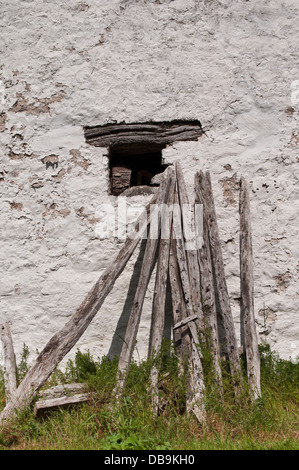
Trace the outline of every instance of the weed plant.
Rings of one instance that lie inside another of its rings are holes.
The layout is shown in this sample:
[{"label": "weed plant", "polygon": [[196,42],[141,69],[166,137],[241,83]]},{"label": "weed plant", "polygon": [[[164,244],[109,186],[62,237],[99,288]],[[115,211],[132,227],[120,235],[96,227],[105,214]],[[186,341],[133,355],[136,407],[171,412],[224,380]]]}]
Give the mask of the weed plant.
[{"label": "weed plant", "polygon": [[[268,346],[260,346],[262,396],[254,403],[250,398],[246,386],[238,400],[234,398],[228,362],[222,362],[223,394],[219,394],[219,390],[216,385],[209,348],[201,344],[205,381],[205,405],[207,413],[206,423],[202,426],[193,415],[187,415],[185,406],[187,381],[187,369],[185,364],[182,373],[174,346],[170,343],[164,340],[159,356],[142,361],[132,362],[122,398],[116,402],[112,395],[116,380],[118,358],[109,359],[107,356],[96,362],[89,352],[83,353],[78,350],[73,361],[69,360],[64,371],[56,370],[47,386],[61,383],[84,382],[88,391],[94,392],[88,402],[67,410],[61,409],[51,412],[44,418],[36,418],[31,407],[17,414],[17,418],[0,430],[0,449],[67,449],[148,450],[163,449],[186,450],[213,449],[269,449],[298,450],[298,402],[299,364],[280,359]],[[159,396],[160,410],[157,416],[152,413],[150,397],[150,372],[153,365],[159,369]],[[3,409],[5,403],[3,373],[0,372],[0,405]],[[27,367],[28,354],[25,349],[26,353],[19,365],[20,377]],[[243,360],[244,381],[246,385],[246,364]]]}]

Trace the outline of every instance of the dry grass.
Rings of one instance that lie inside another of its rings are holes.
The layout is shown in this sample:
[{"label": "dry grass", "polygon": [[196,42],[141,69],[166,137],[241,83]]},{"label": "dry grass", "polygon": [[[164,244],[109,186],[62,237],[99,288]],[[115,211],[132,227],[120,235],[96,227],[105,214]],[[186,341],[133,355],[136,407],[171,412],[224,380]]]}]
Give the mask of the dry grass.
[{"label": "dry grass", "polygon": [[[57,373],[56,378],[72,381],[87,381],[91,389],[97,392],[96,398],[71,410],[61,410],[54,412],[46,419],[37,419],[31,410],[22,411],[17,419],[0,432],[0,448],[15,450],[73,450],[105,449],[116,450],[125,449],[138,450],[170,449],[177,450],[222,449],[266,449],[298,450],[299,431],[298,426],[298,365],[279,359],[268,350],[263,350],[261,354],[262,376],[262,398],[253,404],[246,393],[237,404],[234,400],[229,381],[225,385],[224,399],[220,400],[213,388],[209,389],[209,375],[206,376],[208,386],[206,403],[207,419],[204,427],[192,416],[187,416],[185,409],[185,392],[184,377],[179,377],[175,355],[167,353],[160,361],[161,377],[166,377],[161,388],[161,400],[163,407],[159,415],[154,417],[151,412],[148,389],[151,361],[146,361],[139,364],[132,364],[123,400],[117,407],[111,406],[111,393],[115,380],[117,361],[109,361],[105,359],[99,364],[94,363],[91,357],[78,352],[75,363],[70,363],[66,374]],[[55,382],[55,375],[51,382]]]}]

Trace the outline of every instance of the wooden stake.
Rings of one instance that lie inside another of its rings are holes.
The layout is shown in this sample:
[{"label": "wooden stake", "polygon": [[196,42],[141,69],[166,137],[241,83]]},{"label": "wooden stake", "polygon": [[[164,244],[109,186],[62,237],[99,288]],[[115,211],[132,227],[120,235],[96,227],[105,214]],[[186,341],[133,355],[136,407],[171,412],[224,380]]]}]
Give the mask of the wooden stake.
[{"label": "wooden stake", "polygon": [[17,371],[16,362],[13,344],[9,323],[6,323],[0,326],[1,339],[3,346],[3,352],[4,374],[4,379],[6,399],[6,403],[8,403],[15,392],[17,388]]},{"label": "wooden stake", "polygon": [[16,411],[29,405],[32,400],[63,358],[73,347],[84,332],[102,305],[105,299],[113,287],[116,280],[122,272],[144,233],[149,223],[151,204],[155,203],[157,199],[157,195],[155,195],[146,207],[146,218],[143,214],[138,219],[134,230],[127,239],[114,260],[107,268],[93,287],[77,310],[71,318],[59,332],[53,336],[38,357],[35,363],[27,373],[10,401],[6,406],[0,415],[0,424],[8,420],[16,414]]},{"label": "wooden stake", "polygon": [[[189,374],[189,380],[186,404],[188,413],[192,411],[200,422],[205,421],[205,408],[203,403],[205,387],[204,382],[200,348],[198,334],[197,335],[198,328],[194,322],[189,322],[188,326],[190,333],[190,337]],[[173,220],[173,236],[176,240],[176,253],[179,272],[179,283],[181,283],[184,296],[184,305],[187,316],[198,315],[198,309],[194,312],[194,304],[192,301],[192,287],[189,275],[189,271],[186,251],[183,237],[182,222],[179,214],[174,209]],[[178,289],[174,284],[173,289]],[[177,201],[177,193],[174,200]]]},{"label": "wooden stake", "polygon": [[185,299],[180,276],[181,272],[178,264],[176,244],[176,240],[172,238],[171,244],[169,270],[173,311],[173,316],[175,327],[174,334],[177,345],[181,340],[179,347],[179,362],[181,373],[183,372],[186,363],[188,370],[186,389],[186,408],[188,413],[193,412],[200,422],[204,422],[206,418],[205,408],[203,404],[204,393],[205,389],[203,379],[203,372],[201,362],[201,356],[198,347],[198,338],[196,325],[194,321],[189,321],[191,318],[196,319],[198,315],[188,316],[188,310]]},{"label": "wooden stake", "polygon": [[[169,192],[169,198],[166,204],[161,207],[161,228],[159,244],[159,251],[158,256],[153,304],[152,322],[150,346],[149,352],[152,357],[159,353],[161,347],[165,322],[165,307],[169,267],[170,245],[172,225],[172,213],[174,200],[175,178],[173,178]],[[154,364],[151,370],[151,386],[152,404],[153,412],[157,415],[159,407],[158,386],[158,369]]]},{"label": "wooden stake", "polygon": [[189,362],[189,385],[188,383],[189,394],[187,390],[186,409],[188,413],[193,412],[197,419],[200,423],[204,423],[206,420],[206,413],[204,401],[205,387],[203,378],[202,357],[200,351],[198,342],[199,342],[196,326],[194,322],[190,322],[188,325],[192,335],[191,346],[191,356]]},{"label": "wooden stake", "polygon": [[160,238],[159,243],[159,249],[156,274],[155,287],[153,301],[153,307],[152,326],[150,348],[150,354],[156,354],[160,349],[163,335],[165,318],[165,306],[167,286],[168,274],[169,266],[170,246],[172,223],[172,213],[174,198],[175,178],[172,178],[171,185],[169,192],[169,199],[162,209],[161,216],[161,230],[160,235],[164,233],[169,235],[167,238]]},{"label": "wooden stake", "polygon": [[173,213],[173,236],[175,240],[176,256],[179,268],[180,279],[180,283],[182,287],[186,307],[188,316],[194,314],[193,307],[190,284],[189,279],[189,275],[187,259],[186,252],[184,246],[183,231],[182,227],[181,212],[181,207],[179,204],[178,194],[175,192],[175,201]]},{"label": "wooden stake", "polygon": [[216,293],[219,303],[219,311],[223,324],[225,332],[227,349],[231,372],[232,377],[234,381],[234,388],[237,396],[240,392],[240,386],[242,382],[242,377],[240,361],[233,319],[231,309],[229,296],[226,282],[223,258],[222,251],[217,222],[211,181],[209,171],[204,176],[203,172],[200,172],[201,179],[204,192],[204,209],[206,216],[208,226],[211,254],[214,272],[214,278]]},{"label": "wooden stake", "polygon": [[253,399],[257,399],[261,395],[260,378],[260,360],[255,322],[254,309],[254,291],[253,268],[252,238],[251,231],[250,204],[248,186],[243,177],[241,179],[239,200],[240,208],[240,269],[241,291],[241,319],[243,320],[246,358],[247,362],[247,372],[249,388]]},{"label": "wooden stake", "polygon": [[[122,393],[125,383],[135,344],[140,321],[143,304],[155,259],[158,242],[158,238],[152,238],[149,236],[147,240],[145,251],[138,284],[135,295],[132,308],[127,327],[121,354],[119,360],[117,376],[117,383],[114,392],[115,397],[119,398]],[[168,198],[171,185],[175,175],[173,168],[168,167],[167,178],[163,180],[157,202],[158,205],[165,204]],[[158,219],[158,234],[160,231],[160,219]]]},{"label": "wooden stake", "polygon": [[[189,276],[190,292],[193,312],[198,315],[197,325],[203,339],[204,326],[200,287],[200,272],[198,264],[197,250],[195,246],[192,250],[188,245],[185,238],[184,244]],[[189,200],[182,170],[179,162],[176,162],[176,168],[177,180],[179,203],[182,210],[186,210],[189,204]],[[194,221],[188,229],[193,232],[194,236],[192,243],[196,242],[195,230]],[[184,234],[186,234],[187,227],[184,223],[184,216],[182,219],[182,229]]]},{"label": "wooden stake", "polygon": [[[180,276],[177,258],[176,241],[172,235],[171,237],[169,267],[169,276],[172,302],[173,324],[176,325],[183,319],[187,317],[187,311]],[[188,327],[184,327],[186,328],[174,329],[174,340],[178,353],[180,370],[183,372],[183,366],[191,351],[190,348],[190,337],[188,333]]]},{"label": "wooden stake", "polygon": [[223,394],[222,375],[220,363],[220,353],[218,327],[214,285],[210,247],[209,235],[207,223],[206,205],[202,178],[202,174],[197,173],[195,176],[195,204],[201,204],[203,207],[203,224],[201,227],[201,220],[195,226],[203,232],[197,235],[203,237],[203,244],[198,250],[198,259],[201,276],[201,290],[206,334],[205,338],[210,347],[212,355],[215,376],[219,391],[221,396]]}]

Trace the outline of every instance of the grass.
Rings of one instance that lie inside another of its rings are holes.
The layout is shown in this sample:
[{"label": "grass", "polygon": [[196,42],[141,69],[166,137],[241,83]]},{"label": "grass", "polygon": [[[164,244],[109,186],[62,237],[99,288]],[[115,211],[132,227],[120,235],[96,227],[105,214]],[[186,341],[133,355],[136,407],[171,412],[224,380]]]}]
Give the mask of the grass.
[{"label": "grass", "polygon": [[[252,403],[247,392],[236,402],[233,395],[227,365],[223,363],[224,396],[220,399],[214,383],[209,357],[204,358],[206,393],[205,401],[207,413],[206,425],[202,425],[192,416],[186,414],[185,406],[186,386],[186,376],[179,374],[177,358],[174,350],[165,343],[161,353],[155,360],[160,370],[160,385],[159,389],[161,410],[157,417],[152,414],[150,405],[149,376],[153,360],[132,363],[123,397],[117,404],[113,403],[112,395],[117,369],[117,358],[110,360],[105,357],[98,361],[94,361],[90,354],[77,351],[74,361],[69,361],[65,372],[56,371],[49,382],[48,386],[62,382],[83,382],[88,384],[88,389],[95,392],[89,402],[68,410],[59,410],[51,412],[46,418],[36,418],[31,407],[19,413],[17,418],[0,431],[0,449],[21,450],[167,450],[298,450],[298,399],[299,365],[281,359],[267,347],[260,347],[262,397],[257,401]],[[0,411],[4,406],[5,402],[3,378],[0,373]],[[21,372],[26,371],[26,360],[21,363]]]}]

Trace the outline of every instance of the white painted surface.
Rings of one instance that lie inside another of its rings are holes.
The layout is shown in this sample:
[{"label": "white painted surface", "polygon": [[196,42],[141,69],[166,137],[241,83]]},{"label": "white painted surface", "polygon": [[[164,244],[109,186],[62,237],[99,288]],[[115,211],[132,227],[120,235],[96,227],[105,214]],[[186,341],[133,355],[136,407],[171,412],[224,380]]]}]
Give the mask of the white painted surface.
[{"label": "white painted surface", "polygon": [[[194,172],[202,168],[211,172],[228,279],[237,333],[239,334],[238,179],[243,174],[251,186],[252,219],[255,265],[255,307],[260,341],[271,345],[282,357],[296,359],[299,353],[298,298],[298,144],[298,78],[299,2],[288,0],[245,1],[171,0],[48,1],[38,2],[13,0],[2,5],[0,80],[0,146],[1,236],[0,323],[9,320],[18,358],[24,343],[30,348],[32,358],[75,311],[92,285],[121,246],[117,239],[100,239],[95,236],[96,209],[108,200],[108,169],[107,150],[89,146],[84,142],[83,126],[125,121],[130,122],[154,120],[199,119],[207,133],[197,142],[179,142],[163,152],[166,161],[171,162],[180,159],[188,185],[192,188]],[[113,352],[117,352],[115,331],[126,303],[134,262],[134,257],[78,345],[81,350],[90,350],[96,358],[110,351],[113,337]],[[137,347],[140,356],[146,354],[152,290],[147,294]],[[58,167],[46,166],[41,159],[50,155],[58,156]]]}]

